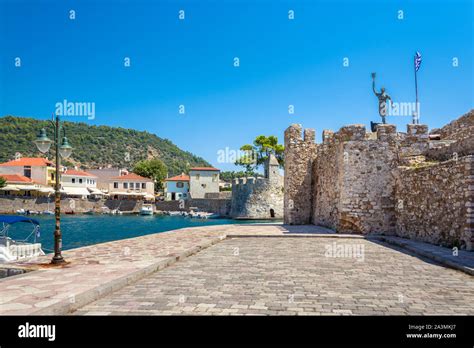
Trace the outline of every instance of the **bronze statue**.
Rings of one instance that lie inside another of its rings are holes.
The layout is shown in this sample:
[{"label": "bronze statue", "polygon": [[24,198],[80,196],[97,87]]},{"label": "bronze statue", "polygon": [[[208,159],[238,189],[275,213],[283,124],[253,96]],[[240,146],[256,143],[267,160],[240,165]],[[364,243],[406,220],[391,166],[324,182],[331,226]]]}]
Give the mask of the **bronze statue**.
[{"label": "bronze statue", "polygon": [[379,94],[375,88],[375,81],[376,73],[372,73],[373,84],[372,85],[373,91],[376,96],[377,96],[379,103],[379,115],[381,116],[383,125],[384,124],[386,124],[387,108],[387,100],[390,100],[390,103],[392,103],[392,99],[389,95],[385,93],[385,89],[386,88],[382,87]]}]

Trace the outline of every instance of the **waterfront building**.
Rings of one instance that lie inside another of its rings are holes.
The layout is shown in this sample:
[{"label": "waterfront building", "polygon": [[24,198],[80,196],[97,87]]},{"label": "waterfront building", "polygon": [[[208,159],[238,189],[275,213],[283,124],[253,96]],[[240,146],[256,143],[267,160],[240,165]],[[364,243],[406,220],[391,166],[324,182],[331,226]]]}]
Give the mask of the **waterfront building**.
[{"label": "waterfront building", "polygon": [[169,201],[170,200],[181,200],[179,199],[187,200],[189,197],[189,187],[190,177],[183,173],[180,175],[165,179],[165,200]]},{"label": "waterfront building", "polygon": [[219,176],[220,170],[216,168],[210,167],[194,167],[189,170],[190,184],[190,197],[194,199],[201,198],[206,198],[206,194],[211,193],[219,193]]},{"label": "waterfront building", "polygon": [[0,196],[6,196],[29,197],[47,196],[54,193],[54,189],[49,186],[43,185],[36,182],[30,178],[22,175],[16,174],[0,174],[0,177],[3,177],[6,181],[6,186],[0,189]]},{"label": "waterfront building", "polygon": [[232,188],[232,184],[231,182],[227,182],[222,180],[220,180],[219,184],[219,188],[222,189],[230,189]]},{"label": "waterfront building", "polygon": [[112,180],[112,178],[120,176],[130,174],[126,169],[112,168],[98,168],[96,169],[88,169],[86,172],[95,176],[96,178],[96,188],[106,193],[109,189],[109,185]]},{"label": "waterfront building", "polygon": [[45,158],[30,158],[26,157],[24,158],[20,158],[3,163],[0,163],[0,174],[15,174],[26,177],[34,181],[39,184],[43,185],[54,186],[55,182],[55,168],[54,163]]},{"label": "waterfront building", "polygon": [[143,177],[134,173],[128,173],[130,174],[122,175],[110,178],[108,189],[109,196],[113,199],[138,199],[153,200],[155,199],[154,190],[154,181],[151,179]]},{"label": "waterfront building", "polygon": [[61,192],[66,194],[69,197],[78,197],[85,198],[91,196],[97,196],[99,197],[104,195],[104,193],[97,189],[97,177],[94,175],[86,172],[73,169],[67,169],[61,176],[61,186],[62,184]]}]

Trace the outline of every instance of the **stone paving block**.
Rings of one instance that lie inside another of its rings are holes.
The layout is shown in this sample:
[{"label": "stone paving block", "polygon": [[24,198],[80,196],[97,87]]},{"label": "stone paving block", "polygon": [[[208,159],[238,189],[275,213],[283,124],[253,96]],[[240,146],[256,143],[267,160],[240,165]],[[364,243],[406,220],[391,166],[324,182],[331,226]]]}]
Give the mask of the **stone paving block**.
[{"label": "stone paving block", "polygon": [[[114,313],[127,313],[126,309],[114,304],[118,301],[130,301],[131,295],[137,303],[153,302],[154,314],[169,313],[165,303],[171,303],[181,294],[187,298],[185,304],[174,306],[172,313],[188,314],[189,308],[193,308],[192,315],[410,315],[434,313],[474,315],[474,286],[473,277],[458,271],[452,270],[418,257],[366,240],[356,240],[364,244],[365,258],[362,263],[348,257],[325,257],[325,248],[334,240],[321,238],[247,238],[228,239],[108,295],[82,308],[77,314],[82,314],[86,311],[102,311]],[[337,243],[354,243],[353,239],[340,238]],[[231,251],[239,247],[240,253],[237,258]]]}]

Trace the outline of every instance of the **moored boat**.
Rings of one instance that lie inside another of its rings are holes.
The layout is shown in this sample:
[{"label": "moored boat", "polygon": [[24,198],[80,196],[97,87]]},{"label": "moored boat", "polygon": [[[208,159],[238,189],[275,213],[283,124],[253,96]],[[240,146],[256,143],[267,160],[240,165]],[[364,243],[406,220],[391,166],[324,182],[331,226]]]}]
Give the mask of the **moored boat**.
[{"label": "moored boat", "polygon": [[140,215],[152,215],[154,214],[153,205],[151,204],[143,204],[140,210]]},{"label": "moored boat", "polygon": [[[40,225],[38,221],[27,217],[4,215],[0,215],[1,230],[0,231],[0,263],[11,262],[33,258],[44,254],[44,253],[39,242],[40,232]],[[23,240],[19,241],[14,240],[8,236],[8,233],[11,225],[21,222],[24,223],[31,223],[33,226],[33,230],[28,237]],[[31,237],[34,242],[27,242]]]}]

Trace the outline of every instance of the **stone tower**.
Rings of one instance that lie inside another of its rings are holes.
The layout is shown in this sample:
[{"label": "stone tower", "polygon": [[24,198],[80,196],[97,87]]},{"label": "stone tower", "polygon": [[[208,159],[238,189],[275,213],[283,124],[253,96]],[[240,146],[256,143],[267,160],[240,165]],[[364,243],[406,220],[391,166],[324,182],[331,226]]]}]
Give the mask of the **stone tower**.
[{"label": "stone tower", "polygon": [[269,155],[265,163],[264,173],[266,177],[251,177],[234,179],[232,190],[231,212],[230,214],[233,218],[254,219],[270,219],[274,218],[281,219],[283,216],[283,179],[279,172],[279,163],[274,155]]},{"label": "stone tower", "polygon": [[271,184],[277,184],[281,181],[281,177],[279,173],[279,163],[276,157],[272,154],[270,154],[267,159],[265,163],[265,167],[264,174],[265,178],[267,178]]},{"label": "stone tower", "polygon": [[284,185],[285,189],[284,198],[284,223],[289,224],[311,224],[312,197],[312,168],[313,162],[316,157],[316,152],[315,133],[314,129],[304,129],[304,138],[302,138],[302,125],[294,124],[285,130],[284,138],[285,152],[285,166]]}]

